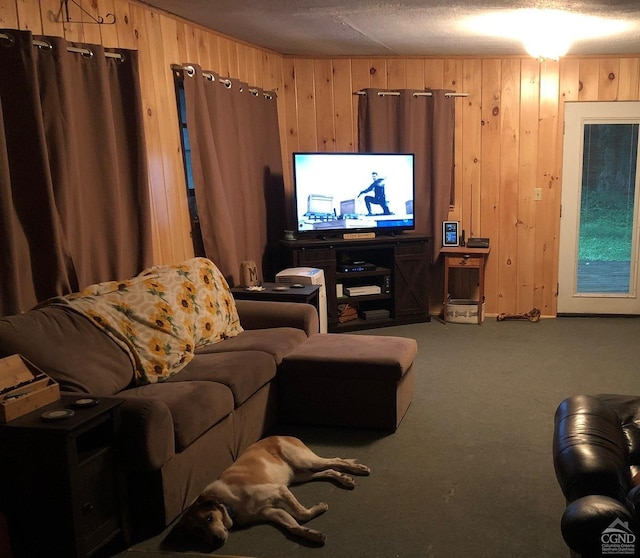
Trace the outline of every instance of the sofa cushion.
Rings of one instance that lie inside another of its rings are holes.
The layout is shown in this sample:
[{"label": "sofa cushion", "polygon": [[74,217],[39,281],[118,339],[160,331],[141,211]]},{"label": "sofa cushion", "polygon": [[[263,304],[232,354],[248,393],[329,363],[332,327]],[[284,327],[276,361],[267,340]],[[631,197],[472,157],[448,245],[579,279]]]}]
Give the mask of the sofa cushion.
[{"label": "sofa cushion", "polygon": [[[144,430],[146,438],[137,441],[148,451],[152,452],[157,438],[161,444],[166,445],[166,437],[173,438],[175,445],[175,452],[180,453],[206,431],[230,414],[234,408],[233,396],[229,388],[219,383],[211,381],[194,381],[190,382],[165,382],[134,387],[118,395],[128,399],[137,399],[152,400],[163,403],[167,407],[171,420],[173,432],[168,431],[166,421],[163,428],[160,420],[157,426],[149,424]],[[127,425],[123,423],[124,436],[126,436]],[[141,432],[140,428],[134,428],[133,432]]]},{"label": "sofa cushion", "polygon": [[210,345],[197,350],[195,354],[205,354],[221,352],[240,351],[246,351],[250,350],[266,352],[271,355],[277,364],[281,363],[283,358],[294,349],[306,341],[307,337],[306,333],[301,329],[286,327],[281,327],[277,328],[249,330],[244,331],[235,337],[227,339],[220,343],[214,345]]},{"label": "sofa cushion", "polygon": [[18,353],[37,366],[57,381],[63,391],[86,393],[103,396],[112,395],[127,387],[133,380],[133,366],[127,354],[108,336],[95,327],[90,320],[68,308],[56,306],[45,306],[21,314],[0,318],[0,357]]},{"label": "sofa cushion", "polygon": [[272,356],[266,352],[254,351],[232,351],[221,353],[197,354],[191,362],[179,373],[171,378],[168,382],[179,381],[207,380],[218,382],[228,387],[233,394],[236,409],[241,405],[262,387],[274,378],[276,374],[276,365]]}]

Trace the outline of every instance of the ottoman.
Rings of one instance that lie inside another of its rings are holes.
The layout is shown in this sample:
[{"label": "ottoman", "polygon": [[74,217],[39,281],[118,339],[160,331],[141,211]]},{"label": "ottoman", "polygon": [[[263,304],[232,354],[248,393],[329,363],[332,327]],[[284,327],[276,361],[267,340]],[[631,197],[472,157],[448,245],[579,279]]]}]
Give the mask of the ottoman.
[{"label": "ottoman", "polygon": [[412,365],[417,352],[417,343],[413,339],[391,336],[335,334],[325,334],[319,333],[311,336],[283,359],[279,374],[282,418],[285,423],[300,425],[317,425],[377,428],[395,431],[406,412],[413,398],[414,380]]}]

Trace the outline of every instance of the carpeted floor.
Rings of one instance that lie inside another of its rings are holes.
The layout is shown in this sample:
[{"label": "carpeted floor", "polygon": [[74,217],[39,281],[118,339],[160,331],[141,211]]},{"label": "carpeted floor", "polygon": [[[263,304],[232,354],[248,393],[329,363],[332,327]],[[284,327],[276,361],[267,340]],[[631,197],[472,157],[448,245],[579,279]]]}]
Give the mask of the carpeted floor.
[{"label": "carpeted floor", "polygon": [[328,536],[323,548],[305,546],[271,525],[259,525],[233,532],[224,547],[212,553],[196,544],[167,545],[167,532],[119,554],[119,558],[153,558],[177,554],[183,558],[210,556],[329,558],[555,558],[569,556],[558,527],[565,504],[554,475],[551,451],[554,411],[563,398],[574,393],[640,393],[640,318],[560,318],[531,323],[524,321],[498,322],[490,317],[481,325],[431,323],[365,331],[369,335],[396,335],[416,338],[419,347],[414,400],[397,432],[388,436],[375,431],[315,428],[285,428],[281,432],[297,435],[319,454],[358,458],[372,468],[371,477],[359,478],[355,491],[348,491],[322,481],[293,488],[302,503],[329,502],[329,511],[311,522]]}]

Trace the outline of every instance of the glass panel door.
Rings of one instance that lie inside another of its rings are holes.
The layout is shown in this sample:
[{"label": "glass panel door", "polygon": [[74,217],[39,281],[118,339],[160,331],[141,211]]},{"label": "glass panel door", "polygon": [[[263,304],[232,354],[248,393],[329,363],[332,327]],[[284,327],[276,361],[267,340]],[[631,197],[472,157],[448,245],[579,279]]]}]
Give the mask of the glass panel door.
[{"label": "glass panel door", "polygon": [[640,121],[638,103],[565,103],[565,142],[560,249],[558,313],[639,314],[637,269],[638,139]]}]

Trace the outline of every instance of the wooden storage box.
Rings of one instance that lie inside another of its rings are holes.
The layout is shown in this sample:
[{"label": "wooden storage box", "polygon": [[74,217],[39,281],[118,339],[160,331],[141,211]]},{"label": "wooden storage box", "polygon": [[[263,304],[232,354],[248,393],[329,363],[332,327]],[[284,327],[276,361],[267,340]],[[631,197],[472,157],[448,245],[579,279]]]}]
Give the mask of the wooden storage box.
[{"label": "wooden storage box", "polygon": [[59,399],[60,395],[59,385],[52,379],[30,362],[20,355],[16,354],[0,359],[0,422],[5,423],[35,410]]}]

